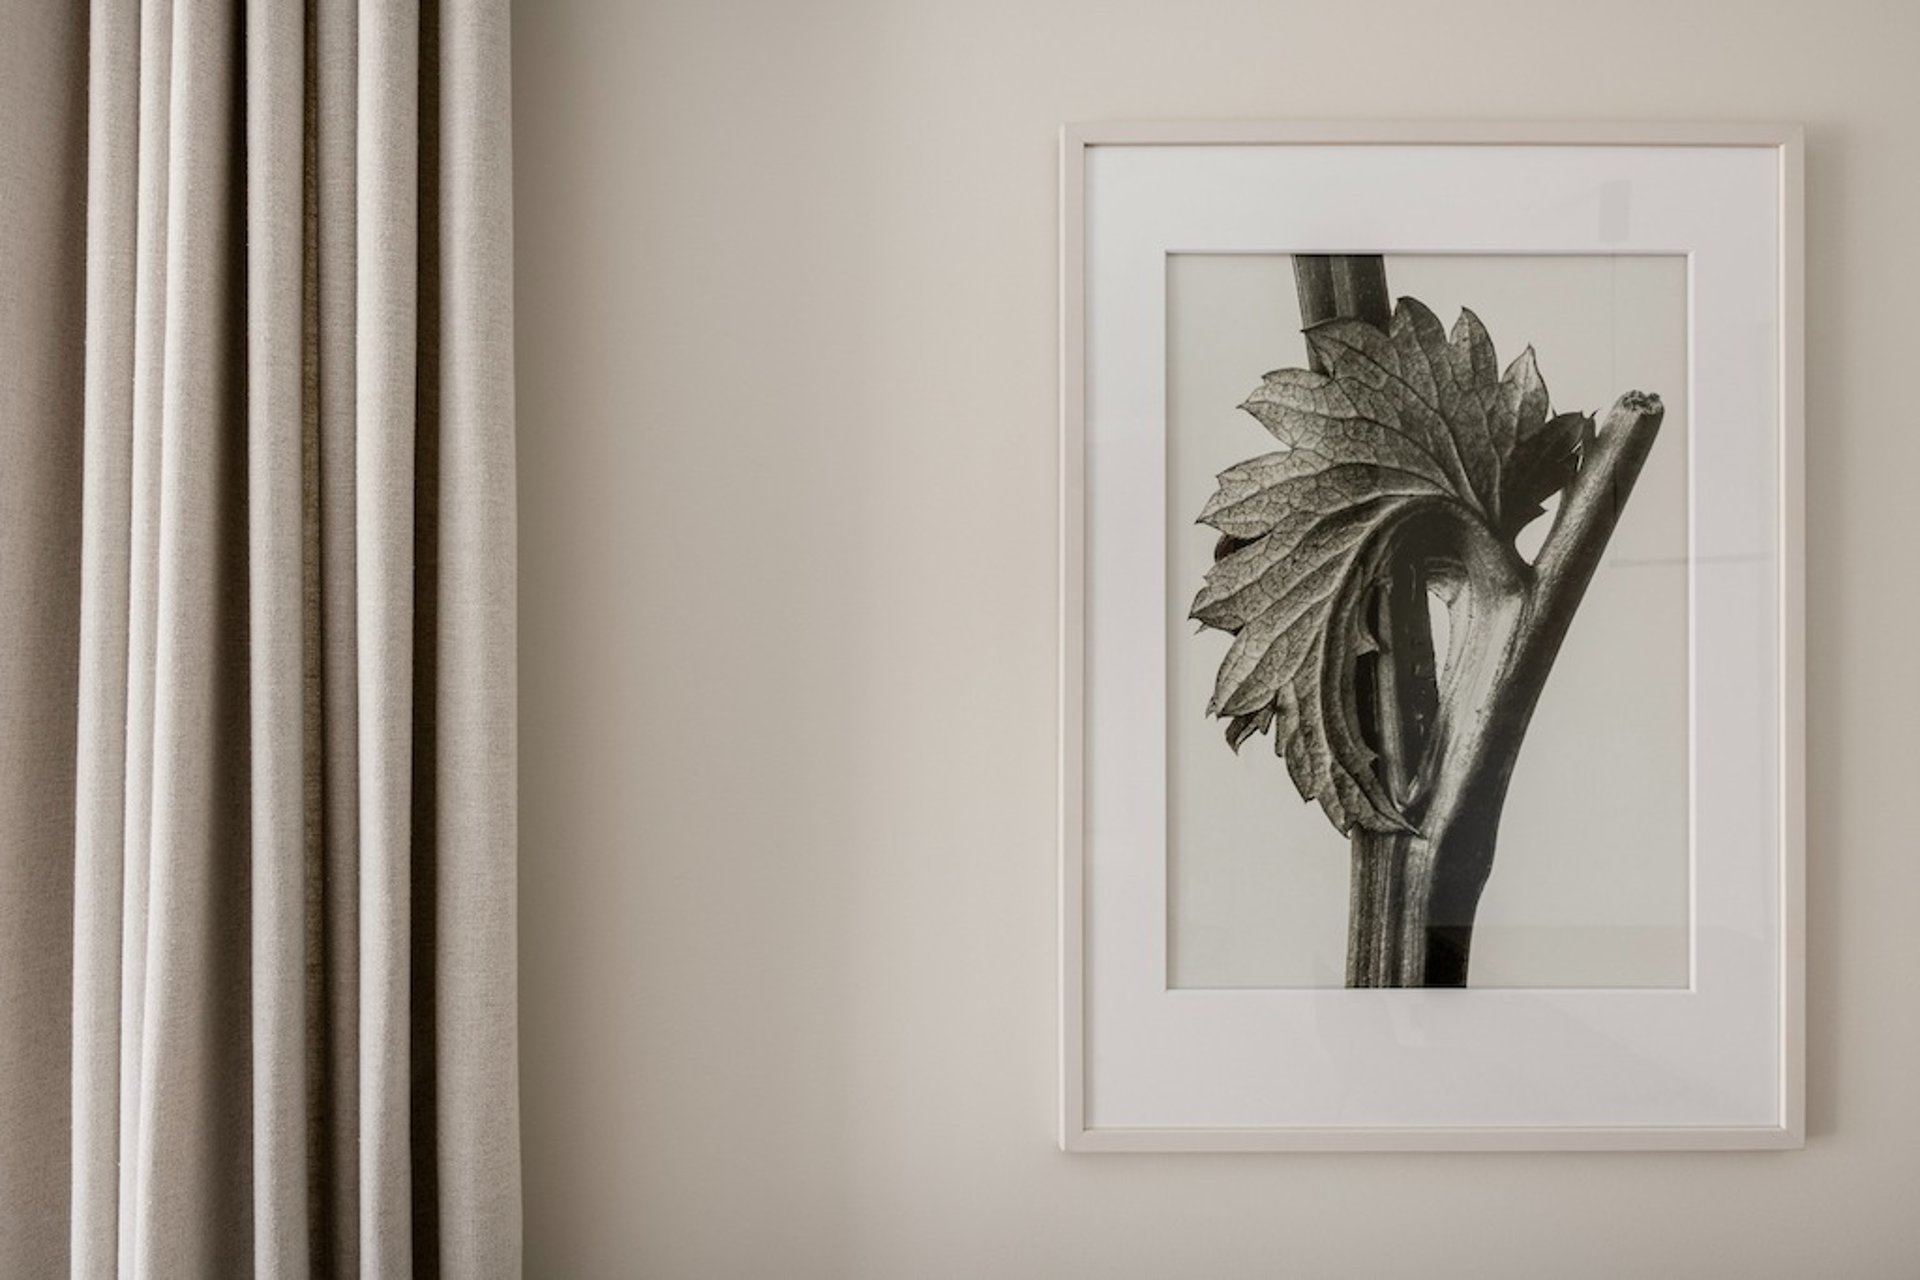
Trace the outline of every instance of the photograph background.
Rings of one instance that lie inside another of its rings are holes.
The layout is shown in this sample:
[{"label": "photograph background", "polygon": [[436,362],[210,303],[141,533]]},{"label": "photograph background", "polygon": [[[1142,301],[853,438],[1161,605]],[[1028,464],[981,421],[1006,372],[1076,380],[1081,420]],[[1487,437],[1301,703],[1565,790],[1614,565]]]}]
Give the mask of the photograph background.
[{"label": "photograph background", "polygon": [[[1667,409],[1659,437],[1547,683],[1513,777],[1492,872],[1476,924],[1470,984],[1477,987],[1685,987],[1689,981],[1687,393],[1686,261],[1679,256],[1388,255],[1390,292],[1420,298],[1450,328],[1462,305],[1475,310],[1493,338],[1502,369],[1531,342],[1556,411],[1600,412],[1629,388],[1660,393]],[[1211,562],[1216,532],[1193,522],[1223,469],[1281,446],[1239,405],[1270,369],[1307,365],[1291,259],[1284,255],[1171,254],[1168,259],[1168,983],[1175,988],[1344,986],[1349,848],[1316,803],[1301,800],[1266,734],[1249,739],[1235,755],[1205,708],[1230,637],[1187,621],[1187,609]],[[1551,523],[1551,511],[1521,534],[1520,550],[1531,556]]]}]

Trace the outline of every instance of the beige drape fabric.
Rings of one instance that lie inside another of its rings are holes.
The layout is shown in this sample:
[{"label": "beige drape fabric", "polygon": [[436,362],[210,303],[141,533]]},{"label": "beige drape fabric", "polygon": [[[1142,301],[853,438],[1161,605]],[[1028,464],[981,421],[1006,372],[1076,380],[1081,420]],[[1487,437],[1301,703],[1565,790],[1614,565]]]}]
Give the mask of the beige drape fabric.
[{"label": "beige drape fabric", "polygon": [[[2,223],[8,271],[32,261],[31,288],[0,310],[7,364],[0,379],[0,526],[0,989],[0,1273],[90,1276],[510,1276],[520,1270],[515,961],[514,526],[508,31],[505,0],[96,0],[77,30],[27,33],[69,61],[4,90],[47,118],[8,125],[2,179],[30,193]],[[84,84],[84,136],[60,93]],[[60,219],[84,211],[83,238]]]},{"label": "beige drape fabric", "polygon": [[78,638],[87,137],[87,52],[85,15],[64,4],[12,5],[0,30],[0,1277],[59,1276],[66,1256],[73,873],[73,835]]}]

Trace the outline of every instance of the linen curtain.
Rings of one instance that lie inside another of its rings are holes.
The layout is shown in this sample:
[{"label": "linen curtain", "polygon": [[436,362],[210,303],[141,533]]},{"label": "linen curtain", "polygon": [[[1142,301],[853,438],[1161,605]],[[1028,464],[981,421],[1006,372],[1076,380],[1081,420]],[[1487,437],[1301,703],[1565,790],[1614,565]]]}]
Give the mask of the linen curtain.
[{"label": "linen curtain", "polygon": [[515,967],[514,502],[508,14],[504,0],[96,0],[90,11],[10,4],[1,236],[16,290],[0,317],[0,927],[0,1272],[11,1276],[512,1275],[521,1264]]}]

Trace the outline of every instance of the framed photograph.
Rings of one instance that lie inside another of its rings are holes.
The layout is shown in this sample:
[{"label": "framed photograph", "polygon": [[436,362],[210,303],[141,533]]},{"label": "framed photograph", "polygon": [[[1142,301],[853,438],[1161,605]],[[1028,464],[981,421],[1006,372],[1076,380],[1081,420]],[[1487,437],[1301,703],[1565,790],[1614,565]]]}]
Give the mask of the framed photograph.
[{"label": "framed photograph", "polygon": [[1063,525],[1061,867],[1062,1144],[1070,1150],[1776,1149],[1803,1144],[1803,831],[1801,139],[1786,126],[1256,125],[1069,126],[1062,154]]}]

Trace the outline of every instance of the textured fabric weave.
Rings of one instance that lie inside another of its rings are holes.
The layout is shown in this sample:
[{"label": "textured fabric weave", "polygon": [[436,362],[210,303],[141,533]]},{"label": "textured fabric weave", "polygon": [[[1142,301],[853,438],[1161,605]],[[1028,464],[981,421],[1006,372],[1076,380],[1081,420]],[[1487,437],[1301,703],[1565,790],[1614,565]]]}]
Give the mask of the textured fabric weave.
[{"label": "textured fabric weave", "polygon": [[6,288],[0,296],[0,1042],[0,1275],[507,1276],[521,1267],[515,951],[514,501],[508,16],[505,1],[96,0],[91,9],[30,5],[0,45],[0,191]]}]

